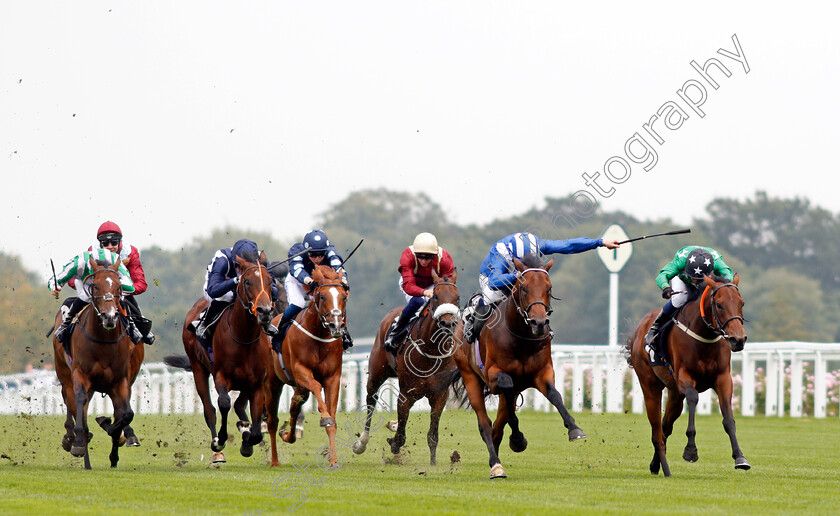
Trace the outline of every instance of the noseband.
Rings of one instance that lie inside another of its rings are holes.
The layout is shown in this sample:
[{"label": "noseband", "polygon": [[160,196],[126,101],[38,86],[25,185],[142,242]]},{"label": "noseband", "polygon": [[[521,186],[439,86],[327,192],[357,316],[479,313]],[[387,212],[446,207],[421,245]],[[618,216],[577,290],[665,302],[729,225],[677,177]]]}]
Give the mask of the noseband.
[{"label": "noseband", "polygon": [[[328,312],[324,313],[321,312],[321,308],[319,303],[313,302],[315,309],[323,328],[328,328],[328,317],[333,317],[342,320],[346,319],[346,311],[340,310],[337,306]],[[347,286],[342,283],[328,283],[319,285],[316,290],[321,296],[320,290],[327,287],[339,287],[346,290]],[[336,296],[336,305],[338,300]]]},{"label": "noseband", "polygon": [[[109,292],[103,295],[96,296],[92,295],[92,289],[97,286],[95,284],[91,284],[88,293],[91,299],[91,304],[99,317],[102,313],[96,303],[97,300],[103,300],[104,302],[113,301],[115,302],[118,310],[122,315],[126,315],[120,301],[120,296],[115,296],[113,293]],[[101,272],[110,272],[116,274],[118,288],[121,289],[121,283],[119,273],[109,268],[102,268],[92,273],[89,277],[94,277]]]},{"label": "noseband", "polygon": [[[550,315],[553,311],[550,305],[540,300],[529,303],[523,310],[522,305],[520,282],[517,282],[514,288],[517,294],[516,296],[512,295],[514,305],[526,324],[530,324],[532,320],[528,315],[531,308],[535,305],[543,305],[546,309],[546,316]],[[539,268],[530,268],[521,272],[521,276],[523,276],[529,272],[541,272],[549,275],[547,270]]]},{"label": "noseband", "polygon": [[[721,289],[725,287],[734,287],[738,292],[738,287],[733,283],[725,283],[712,289],[708,285],[701,296],[700,307],[701,318],[708,328],[716,334],[728,339],[729,335],[725,331],[726,325],[733,320],[740,320],[743,325],[744,320],[743,317],[736,315],[726,319],[722,324],[718,313],[714,299],[715,294]],[[704,308],[706,295],[711,290],[709,297],[711,309],[712,323],[707,322]]]}]

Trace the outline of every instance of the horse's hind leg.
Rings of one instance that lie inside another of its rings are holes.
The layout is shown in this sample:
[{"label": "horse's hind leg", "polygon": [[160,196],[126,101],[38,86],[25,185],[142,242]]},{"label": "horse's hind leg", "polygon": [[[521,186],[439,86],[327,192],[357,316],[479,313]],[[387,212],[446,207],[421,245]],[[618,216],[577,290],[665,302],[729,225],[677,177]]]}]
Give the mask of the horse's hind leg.
[{"label": "horse's hind leg", "polygon": [[663,387],[656,379],[650,384],[640,377],[640,383],[644,396],[646,413],[651,427],[651,439],[654,449],[653,457],[649,467],[651,473],[657,476],[661,468],[665,477],[670,476],[670,469],[666,457],[666,447],[661,416],[661,403]]},{"label": "horse's hind leg", "polygon": [[265,410],[267,414],[267,430],[270,439],[271,455],[270,467],[279,467],[276,443],[276,435],[279,421],[278,414],[279,400],[284,384],[278,379],[273,371],[269,371],[269,377],[264,385]]},{"label": "horse's hind leg", "polygon": [[116,467],[119,460],[118,451],[121,444],[120,440],[123,436],[123,430],[130,424],[133,419],[134,415],[129,403],[130,389],[130,384],[126,378],[115,390],[111,397],[114,407],[114,424],[110,426],[107,430],[112,439],[112,449],[109,457],[112,469]]},{"label": "horse's hind leg", "polygon": [[[498,451],[503,434],[505,421],[499,421],[504,413],[504,417],[511,429],[511,434],[509,442],[511,450],[518,453],[524,451],[527,447],[527,441],[519,428],[519,423],[518,418],[515,412],[515,403],[518,392],[515,392],[512,378],[506,373],[501,372],[497,374],[495,379],[497,387],[502,391],[502,398],[500,398],[500,404],[496,422],[494,425],[494,444]],[[497,426],[500,435],[496,436]]]},{"label": "horse's hind leg", "polygon": [[294,443],[296,440],[295,428],[304,403],[308,400],[310,392],[305,389],[300,387],[296,387],[292,398],[289,411],[289,430],[281,430],[281,438],[288,443]]},{"label": "horse's hind leg", "polygon": [[586,434],[579,427],[565,406],[560,392],[555,388],[554,381],[555,377],[552,365],[550,361],[543,370],[539,372],[534,379],[536,388],[553,404],[560,414],[567,429],[570,441],[586,438]]},{"label": "horse's hind leg", "polygon": [[490,478],[506,478],[506,474],[499,460],[498,454],[493,444],[491,422],[486,410],[484,401],[483,388],[481,381],[477,375],[471,371],[466,372],[461,368],[462,377],[470,403],[477,416],[479,431],[481,436],[487,447],[489,455],[489,465],[491,469]]},{"label": "horse's hind leg", "polygon": [[[80,457],[87,455],[88,432],[86,420],[86,415],[87,405],[90,398],[87,385],[80,373],[73,372],[73,380],[74,394],[76,409],[74,429],[74,439],[70,451],[73,456]],[[85,469],[90,469],[88,461]]]},{"label": "horse's hind leg", "polygon": [[669,389],[665,412],[663,416],[663,435],[666,443],[673,431],[674,422],[678,419],[682,412],[683,408],[683,401],[686,401],[688,412],[688,423],[686,431],[687,443],[683,452],[683,459],[688,462],[697,462],[698,456],[695,438],[696,434],[695,418],[697,405],[699,400],[699,393],[693,385],[686,381],[681,383],[679,392],[673,389]]},{"label": "horse's hind leg", "polygon": [[751,467],[741,450],[736,437],[736,427],[731,403],[732,391],[733,390],[731,374],[719,375],[715,390],[718,396],[721,411],[723,418],[723,426],[730,439],[732,450],[732,456],[735,461],[735,468],[740,469],[747,470]]},{"label": "horse's hind leg", "polygon": [[217,449],[218,445],[218,440],[216,430],[216,410],[211,401],[209,387],[209,374],[202,366],[194,367],[193,368],[193,375],[197,393],[202,403],[205,421],[211,433],[211,447],[214,452],[221,452],[221,448]]},{"label": "horse's hind leg", "polygon": [[436,465],[436,450],[438,443],[440,417],[447,401],[448,397],[448,389],[445,389],[433,396],[430,400],[431,409],[430,414],[430,427],[427,436],[427,440],[430,451],[430,463],[432,466]]}]

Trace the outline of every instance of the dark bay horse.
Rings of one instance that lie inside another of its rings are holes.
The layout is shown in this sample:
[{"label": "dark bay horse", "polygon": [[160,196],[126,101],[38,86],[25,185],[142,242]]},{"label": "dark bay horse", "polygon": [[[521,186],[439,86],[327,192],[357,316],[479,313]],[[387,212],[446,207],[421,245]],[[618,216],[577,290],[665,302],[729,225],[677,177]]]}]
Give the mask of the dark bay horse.
[{"label": "dark bay horse", "polygon": [[[222,451],[228,438],[227,419],[231,406],[230,391],[240,391],[236,403],[236,412],[242,418],[246,401],[250,404],[251,420],[258,424],[252,425],[247,418],[238,422],[237,426],[242,435],[241,454],[246,457],[253,455],[253,446],[263,440],[260,424],[264,405],[264,386],[270,362],[270,340],[264,330],[271,321],[273,310],[270,287],[272,279],[265,265],[265,256],[262,252],[260,258],[250,262],[238,256],[239,282],[235,291],[234,302],[223,311],[213,334],[212,348],[214,360],[211,364],[206,352],[189,326],[209,303],[204,299],[199,299],[188,312],[182,333],[186,357],[166,357],[164,361],[170,366],[192,370],[198,394],[203,404],[205,421],[211,433],[212,463],[220,463],[226,460]],[[218,395],[218,404],[221,415],[220,431],[216,434],[216,411],[210,399],[209,379],[211,372]]]},{"label": "dark bay horse", "polygon": [[[343,282],[344,272],[341,268],[337,273],[332,267],[320,265],[314,268],[311,275],[314,281],[308,306],[298,315],[286,334],[282,347],[282,363],[275,352],[271,357],[274,372],[269,374],[265,385],[266,397],[267,425],[271,443],[271,466],[279,466],[276,444],[279,400],[284,385],[293,386],[295,391],[290,408],[289,430],[281,431],[281,437],[285,442],[294,443],[297,437],[295,432],[302,407],[311,392],[315,396],[320,417],[320,426],[325,428],[329,441],[329,463],[332,468],[337,468],[337,453],[335,447],[336,425],[335,419],[339,394],[343,358],[342,334],[346,324],[346,305],[349,293],[347,287]],[[275,324],[280,320],[278,315]]]},{"label": "dark bay horse", "polygon": [[[108,395],[114,408],[114,423],[108,418],[96,418],[100,425],[112,437],[112,449],[109,456],[111,467],[116,467],[119,459],[118,448],[124,443],[123,432],[135,416],[130,406],[130,390],[143,358],[142,345],[135,346],[128,335],[125,320],[126,312],[120,301],[122,295],[119,271],[120,261],[112,265],[97,263],[91,257],[90,262],[93,272],[82,288],[88,289],[92,302],[78,315],[78,322],[70,337],[72,365],[68,360],[62,344],[53,337],[54,356],[57,376],[61,384],[63,397],[68,411],[65,426],[66,432],[61,445],[75,457],[84,457],[84,469],[90,469],[88,443],[92,436],[88,429],[87,418],[88,405],[94,392],[100,392]],[[55,319],[56,328],[61,322],[61,313]]]},{"label": "dark bay horse", "polygon": [[[489,452],[490,478],[503,478],[507,475],[497,456],[506,424],[511,427],[510,446],[514,452],[523,452],[527,446],[527,441],[519,428],[519,422],[515,412],[515,400],[524,389],[535,387],[555,406],[561,415],[571,441],[586,437],[564,405],[561,395],[555,387],[555,375],[551,355],[551,340],[548,316],[551,312],[551,282],[548,272],[553,264],[553,259],[543,265],[537,255],[529,254],[521,261],[514,259],[518,277],[510,294],[494,311],[495,319],[490,318],[481,330],[477,347],[463,340],[463,324],[456,328],[456,338],[461,340],[455,358],[471,405],[478,419],[480,434]],[[497,416],[492,426],[486,410],[484,399],[486,391],[500,395]]]},{"label": "dark bay horse", "polygon": [[458,370],[452,357],[455,346],[453,331],[460,317],[460,302],[457,284],[457,270],[449,277],[440,278],[432,269],[433,294],[419,319],[415,321],[396,357],[384,350],[383,343],[391,324],[403,308],[393,308],[381,321],[369,359],[365,424],[364,431],[353,446],[354,453],[363,453],[369,440],[373,413],[379,397],[378,390],[388,378],[395,377],[399,378],[398,424],[396,435],[388,439],[392,453],[397,454],[405,443],[405,430],[410,409],[420,398],[427,397],[431,406],[430,425],[427,440],[430,451],[430,463],[435,466],[440,416],[449,397],[449,387]]},{"label": "dark bay horse", "polygon": [[[738,288],[739,276],[737,273],[731,283],[722,278],[705,277],[705,289],[702,295],[684,305],[675,318],[676,322],[667,337],[667,350],[672,372],[665,366],[650,366],[650,355],[644,350],[644,338],[659,310],[653,310],[644,316],[626,344],[628,362],[635,371],[644,394],[646,411],[651,425],[654,454],[649,468],[652,474],[658,474],[661,466],[664,476],[670,476],[670,469],[666,457],[666,442],[673,430],[674,423],[683,411],[683,400],[687,401],[689,419],[686,434],[689,438],[682,457],[689,462],[697,462],[698,456],[695,441],[695,414],[699,393],[711,388],[717,393],[725,431],[729,436],[736,469],[749,469],[750,466],[738,445],[731,401],[733,389],[730,367],[731,353],[743,350],[747,337],[743,324],[743,301]],[[664,415],[660,422],[662,394],[665,387],[669,391]]]}]

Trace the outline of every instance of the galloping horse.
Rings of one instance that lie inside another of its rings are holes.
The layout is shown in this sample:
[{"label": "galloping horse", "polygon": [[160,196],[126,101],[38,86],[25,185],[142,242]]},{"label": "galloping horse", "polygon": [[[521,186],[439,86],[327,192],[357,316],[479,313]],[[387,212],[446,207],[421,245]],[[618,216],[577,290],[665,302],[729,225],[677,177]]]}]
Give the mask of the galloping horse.
[{"label": "galloping horse", "polygon": [[449,386],[457,369],[452,358],[454,349],[453,330],[459,319],[459,295],[456,283],[457,270],[449,277],[440,278],[432,269],[433,294],[421,316],[414,324],[396,357],[384,350],[383,343],[391,324],[403,308],[393,308],[381,321],[369,359],[367,390],[367,412],[364,431],[353,446],[354,453],[360,454],[364,452],[370,435],[371,422],[378,398],[378,390],[388,377],[398,377],[400,388],[398,407],[398,426],[395,437],[388,438],[392,453],[397,454],[405,442],[406,422],[411,408],[417,400],[427,396],[431,407],[430,424],[427,440],[431,456],[430,463],[435,466],[440,416],[449,397]]},{"label": "galloping horse", "polygon": [[[71,365],[62,345],[53,337],[54,358],[57,376],[61,384],[63,397],[67,408],[66,432],[61,445],[75,457],[84,457],[84,469],[91,469],[88,450],[88,443],[92,437],[87,425],[87,410],[93,392],[102,392],[110,397],[114,410],[114,424],[107,418],[101,417],[96,419],[112,439],[112,449],[109,456],[111,467],[116,467],[119,459],[118,448],[124,443],[122,433],[135,416],[130,406],[130,389],[143,357],[142,349],[137,353],[137,348],[128,336],[125,321],[125,311],[120,301],[122,293],[118,270],[121,261],[109,266],[98,263],[90,258],[92,274],[82,287],[89,290],[91,303],[80,312],[76,329],[69,335],[72,358]],[[55,321],[56,328],[61,322],[60,312]]]},{"label": "galloping horse", "polygon": [[[650,466],[651,474],[658,474],[661,466],[664,476],[670,476],[670,469],[666,457],[666,442],[673,430],[674,423],[683,411],[683,400],[687,401],[689,420],[686,434],[689,438],[682,457],[689,462],[697,462],[698,456],[695,441],[695,414],[699,393],[711,388],[717,393],[725,431],[730,439],[736,469],[750,469],[749,464],[741,451],[736,438],[736,431],[731,402],[733,386],[730,370],[731,353],[743,350],[747,337],[743,324],[743,300],[738,290],[739,275],[735,274],[731,283],[723,278],[706,276],[704,294],[685,304],[676,317],[675,326],[667,336],[667,351],[671,366],[671,371],[665,366],[650,366],[650,355],[644,350],[644,338],[659,310],[653,310],[644,316],[625,345],[628,362],[637,374],[644,395],[646,410],[651,427],[654,453]],[[668,394],[665,412],[660,422],[662,393],[667,386]]]},{"label": "galloping horse", "polygon": [[[182,336],[187,357],[166,357],[164,361],[171,366],[192,370],[198,394],[203,404],[205,420],[211,434],[212,463],[226,462],[223,452],[227,439],[227,419],[231,406],[230,391],[237,390],[240,394],[236,402],[236,413],[244,412],[245,401],[250,403],[251,420],[258,423],[254,426],[246,418],[236,424],[242,435],[241,454],[246,457],[253,455],[253,446],[261,442],[263,438],[259,423],[262,415],[264,402],[263,385],[267,377],[270,351],[269,337],[263,331],[271,321],[272,311],[271,287],[272,278],[265,266],[265,256],[263,252],[258,260],[251,261],[236,257],[240,273],[233,303],[222,312],[213,335],[212,347],[213,359],[212,365],[207,354],[189,326],[198,316],[207,303],[203,298],[198,300],[189,311],[185,320]],[[218,404],[222,419],[218,436],[216,432],[216,412],[210,400],[209,378],[212,371],[214,385],[219,395]]]},{"label": "galloping horse", "polygon": [[[288,330],[282,346],[282,362],[276,354],[272,354],[273,373],[270,373],[265,386],[268,417],[267,425],[271,443],[271,466],[279,466],[276,444],[279,398],[284,385],[293,386],[295,391],[290,408],[290,430],[281,432],[281,439],[292,444],[296,439],[295,431],[302,406],[311,393],[315,395],[320,416],[320,426],[325,428],[329,441],[329,462],[331,467],[337,467],[337,453],[335,447],[336,424],[335,417],[338,401],[342,368],[342,334],[346,324],[346,304],[349,290],[343,281],[344,273],[343,268],[336,272],[332,267],[320,265],[314,268],[311,275],[313,280],[310,303],[297,317]],[[278,315],[275,324],[280,320]]]},{"label": "galloping horse", "polygon": [[[499,315],[497,320],[489,320],[482,329],[475,346],[463,341],[454,355],[471,405],[476,412],[480,434],[489,452],[490,478],[503,478],[507,476],[497,454],[503,437],[505,423],[511,426],[510,447],[515,452],[523,452],[527,446],[527,441],[519,428],[519,422],[515,412],[515,400],[522,391],[531,387],[538,389],[560,411],[571,442],[586,437],[564,405],[561,395],[555,387],[555,375],[551,356],[549,323],[551,292],[551,282],[548,272],[553,264],[553,259],[543,266],[537,255],[529,254],[521,261],[514,259],[518,277],[510,294],[494,312]],[[488,388],[490,393],[500,395],[497,416],[491,428],[484,401]],[[463,325],[459,325],[456,331],[456,339],[463,339]]]}]

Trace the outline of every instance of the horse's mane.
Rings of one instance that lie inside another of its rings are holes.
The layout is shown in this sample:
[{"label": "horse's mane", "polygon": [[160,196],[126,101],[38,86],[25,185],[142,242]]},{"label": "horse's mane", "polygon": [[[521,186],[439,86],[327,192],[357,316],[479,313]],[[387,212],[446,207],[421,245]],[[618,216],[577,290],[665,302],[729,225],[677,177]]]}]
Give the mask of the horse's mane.
[{"label": "horse's mane", "polygon": [[250,263],[257,264],[261,263],[259,255],[255,251],[251,250],[247,250],[242,252],[239,256],[245,260]]},{"label": "horse's mane", "polygon": [[313,271],[317,269],[326,280],[336,280],[339,278],[339,274],[332,266],[328,265],[317,265]]},{"label": "horse's mane", "polygon": [[541,258],[538,254],[534,253],[528,253],[520,260],[526,267],[531,268],[540,268],[543,266],[543,262]]}]

